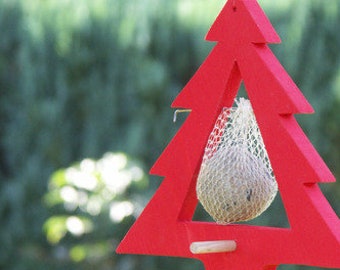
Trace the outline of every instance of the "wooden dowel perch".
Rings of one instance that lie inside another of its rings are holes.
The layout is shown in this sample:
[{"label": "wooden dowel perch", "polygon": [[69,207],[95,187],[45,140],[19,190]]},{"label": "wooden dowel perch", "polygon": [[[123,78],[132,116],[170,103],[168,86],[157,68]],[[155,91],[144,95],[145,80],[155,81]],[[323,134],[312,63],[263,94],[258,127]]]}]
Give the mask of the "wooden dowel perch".
[{"label": "wooden dowel perch", "polygon": [[191,243],[190,247],[190,251],[194,254],[201,254],[214,253],[231,252],[236,250],[237,245],[235,241],[233,240],[222,240],[218,241],[209,241],[195,242]]}]

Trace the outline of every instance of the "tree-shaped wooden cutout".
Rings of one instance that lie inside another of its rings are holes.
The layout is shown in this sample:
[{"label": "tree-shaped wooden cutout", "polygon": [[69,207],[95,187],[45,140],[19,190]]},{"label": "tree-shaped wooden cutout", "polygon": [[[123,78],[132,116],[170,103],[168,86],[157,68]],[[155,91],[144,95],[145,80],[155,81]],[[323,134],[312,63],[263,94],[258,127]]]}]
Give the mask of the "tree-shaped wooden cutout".
[{"label": "tree-shaped wooden cutout", "polygon": [[[165,177],[160,187],[141,215],[129,231],[117,249],[118,253],[144,254],[193,258],[200,259],[208,270],[240,269],[274,269],[281,264],[294,264],[335,268],[340,268],[340,221],[318,187],[318,182],[333,182],[335,179],[297,123],[293,115],[297,113],[312,113],[313,109],[268,47],[266,43],[279,43],[280,39],[258,4],[256,0],[229,0],[218,17],[207,35],[207,40],[218,42],[210,54],[173,103],[172,107],[192,109],[190,115],[153,167],[151,173]],[[282,199],[290,224],[290,228],[279,228],[245,225],[220,225],[210,222],[191,221],[198,202],[195,188],[204,150],[208,137],[221,110],[232,105],[242,80],[246,87],[274,172]],[[232,248],[233,252],[217,252],[206,254],[194,254],[189,250],[193,242],[228,240],[237,245]]]}]

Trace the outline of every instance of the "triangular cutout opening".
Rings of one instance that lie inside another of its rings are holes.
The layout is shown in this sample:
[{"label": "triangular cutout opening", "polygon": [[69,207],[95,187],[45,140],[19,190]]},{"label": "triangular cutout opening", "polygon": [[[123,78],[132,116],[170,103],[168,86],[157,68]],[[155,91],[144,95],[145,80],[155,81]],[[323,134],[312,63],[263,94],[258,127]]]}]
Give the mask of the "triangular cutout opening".
[{"label": "triangular cutout opening", "polygon": [[[247,91],[243,81],[241,81],[240,87],[239,87],[236,99],[245,98],[245,99],[249,99]],[[234,106],[236,106],[235,101],[233,105]]]},{"label": "triangular cutout opening", "polygon": [[245,224],[261,226],[266,226],[284,228],[290,228],[290,226],[286,213],[281,197],[280,192],[278,192],[272,204],[259,216],[252,220],[246,222],[242,222],[242,224]]},{"label": "triangular cutout opening", "polygon": [[[263,226],[281,228],[290,228],[290,226],[282,200],[279,191],[273,202],[266,211],[265,211],[259,216],[252,220],[244,222],[238,222],[234,224],[246,224],[256,226]],[[204,209],[202,205],[198,202],[192,221],[205,222],[216,222],[212,218]]]},{"label": "triangular cutout opening", "polygon": [[214,221],[210,215],[205,211],[202,205],[203,204],[198,203],[196,208],[195,211],[194,215],[192,219],[192,221],[199,221],[210,222],[214,222]]},{"label": "triangular cutout opening", "polygon": [[[193,216],[193,221],[210,221],[219,220],[218,223],[233,223],[275,227],[288,228],[289,224],[279,191],[276,195],[277,183],[275,187],[271,182],[276,181],[272,171],[270,163],[260,131],[251,107],[251,102],[249,102],[247,91],[242,80],[237,92],[237,96],[234,100],[233,108],[223,108],[221,113],[217,119],[206,146],[198,176],[196,189],[199,202]],[[232,119],[233,115],[237,116],[239,112],[236,112],[238,106],[246,106],[242,110],[246,110],[250,106],[248,114],[253,119],[245,119],[245,121],[252,121],[249,128],[250,132],[246,134],[244,138],[241,138],[244,134],[243,130],[233,131],[233,124],[237,127],[238,123],[244,122],[242,118]],[[263,204],[267,204],[267,209],[255,218],[252,217],[249,221],[237,221],[238,217],[229,217],[232,215],[236,216],[241,215],[241,219],[253,214],[240,213],[240,212],[249,211],[251,204],[256,205]],[[272,203],[262,202],[260,197],[269,197],[263,200],[269,201],[276,194],[275,198]],[[271,183],[265,185],[260,182],[260,179]],[[266,194],[259,194],[264,190],[271,190]],[[239,73],[237,65],[235,65],[234,70]],[[247,142],[244,148],[244,141],[252,141],[250,144]],[[244,196],[238,195],[243,193],[244,191]],[[225,185],[220,183],[225,181]],[[235,192],[230,190],[235,188]],[[221,192],[222,188],[226,191]],[[240,102],[246,102],[244,105]],[[249,192],[248,196],[245,192]],[[223,113],[227,110],[226,114]]]},{"label": "triangular cutout opening", "polygon": [[330,268],[314,267],[310,266],[296,265],[281,265],[276,269],[279,270],[320,270],[324,269],[325,270]]}]

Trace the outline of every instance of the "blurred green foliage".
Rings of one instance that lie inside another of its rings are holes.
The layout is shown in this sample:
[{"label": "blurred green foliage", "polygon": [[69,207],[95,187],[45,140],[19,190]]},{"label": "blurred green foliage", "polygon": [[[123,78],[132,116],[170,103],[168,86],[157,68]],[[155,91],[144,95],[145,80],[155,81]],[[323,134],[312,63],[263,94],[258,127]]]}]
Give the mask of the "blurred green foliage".
[{"label": "blurred green foliage", "polygon": [[[129,164],[136,166],[145,173],[175,133],[182,121],[173,124],[170,103],[191,77],[214,45],[203,40],[205,33],[225,2],[221,0],[188,0],[184,1],[148,0],[82,0],[0,0],[0,120],[1,125],[0,134],[0,269],[117,269],[121,270],[144,269],[204,269],[199,262],[169,258],[114,255],[114,248],[136,217],[135,205],[144,206],[160,182],[153,178],[148,188],[141,185],[128,185],[121,195],[101,201],[99,215],[91,215],[91,211],[99,211],[85,200],[79,205],[64,202],[75,194],[88,199],[100,195],[106,187],[97,168],[93,171],[96,189],[92,190],[78,185],[66,176],[69,171],[81,173],[83,161],[98,164],[105,159],[104,153],[111,151],[128,153],[126,167],[121,169],[129,171]],[[281,1],[259,0],[283,40],[283,44],[270,46],[316,110],[315,115],[298,117],[300,123],[319,152],[339,180],[340,146],[340,35],[338,29],[340,21],[340,1],[334,0],[300,0]],[[328,199],[336,211],[340,213],[340,187],[337,183],[322,185]],[[124,218],[110,218],[110,208],[121,205],[130,214]],[[271,216],[276,225],[286,221],[282,214]],[[282,265],[279,269],[318,269]]]},{"label": "blurred green foliage", "polygon": [[[122,237],[127,226],[131,226],[132,222],[141,212],[146,202],[142,194],[148,183],[146,175],[138,163],[122,153],[107,153],[98,160],[86,159],[66,169],[61,169],[53,173],[50,179],[48,191],[44,197],[44,203],[50,210],[50,216],[46,221],[43,228],[48,241],[54,248],[54,254],[59,260],[77,263],[81,269],[92,269],[98,267],[105,269],[105,265],[112,256],[112,252]],[[126,262],[123,257],[119,257],[114,265],[120,265]]]}]

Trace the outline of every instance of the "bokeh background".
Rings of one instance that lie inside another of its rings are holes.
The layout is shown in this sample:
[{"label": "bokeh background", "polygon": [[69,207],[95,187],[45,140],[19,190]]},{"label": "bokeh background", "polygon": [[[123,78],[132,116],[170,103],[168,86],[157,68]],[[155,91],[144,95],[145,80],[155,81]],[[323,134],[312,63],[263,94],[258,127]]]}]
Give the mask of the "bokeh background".
[{"label": "bokeh background", "polygon": [[[121,255],[114,252],[119,242],[161,182],[160,178],[150,176],[146,173],[186,118],[181,114],[176,124],[172,122],[173,112],[169,105],[215,45],[204,41],[204,36],[225,2],[219,0],[0,0],[0,180],[0,269],[86,269],[149,270],[170,269],[203,270],[200,262],[184,259]],[[298,116],[299,123],[335,175],[340,179],[340,0],[258,0],[284,42],[271,48],[315,109],[316,114]],[[268,213],[254,222],[262,225],[289,226],[279,196]],[[320,185],[338,215],[340,211],[340,183]],[[284,265],[278,269],[319,269],[321,268]],[[198,211],[197,218],[204,218],[205,213]]]}]

